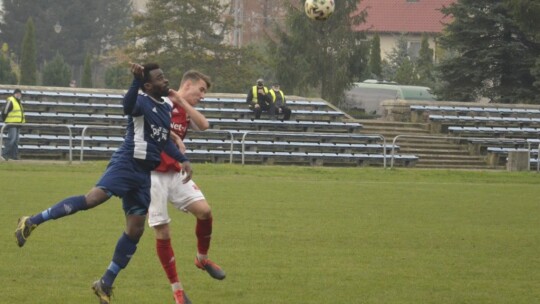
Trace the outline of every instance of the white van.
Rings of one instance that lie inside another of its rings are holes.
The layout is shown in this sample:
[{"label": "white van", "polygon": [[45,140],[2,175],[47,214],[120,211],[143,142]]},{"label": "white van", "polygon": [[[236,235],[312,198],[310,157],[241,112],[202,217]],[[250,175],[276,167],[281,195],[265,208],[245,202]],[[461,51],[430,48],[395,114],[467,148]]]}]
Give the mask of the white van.
[{"label": "white van", "polygon": [[348,109],[354,109],[363,110],[369,114],[382,114],[381,102],[385,100],[393,100],[397,99],[408,100],[436,101],[436,96],[432,94],[430,88],[421,86],[397,85],[399,84],[392,83],[378,82],[368,80],[364,82],[355,82],[350,90],[345,92],[345,104]]}]

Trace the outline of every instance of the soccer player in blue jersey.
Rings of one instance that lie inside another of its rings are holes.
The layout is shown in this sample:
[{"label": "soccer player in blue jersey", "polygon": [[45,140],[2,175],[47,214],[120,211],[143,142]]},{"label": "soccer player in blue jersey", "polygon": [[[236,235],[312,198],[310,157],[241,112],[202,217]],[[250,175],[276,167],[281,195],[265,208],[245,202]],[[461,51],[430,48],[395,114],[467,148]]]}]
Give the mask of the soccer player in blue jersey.
[{"label": "soccer player in blue jersey", "polygon": [[[102,304],[110,304],[112,285],[119,272],[126,267],[136,250],[137,244],[143,233],[146,217],[150,203],[151,171],[160,164],[160,155],[163,150],[170,156],[182,164],[182,168],[186,173],[185,182],[190,181],[192,173],[190,162],[178,149],[169,137],[171,116],[171,106],[161,98],[169,94],[169,83],[164,74],[157,64],[147,64],[143,66],[138,64],[132,64],[131,69],[135,79],[123,99],[124,114],[128,115],[128,124],[124,142],[117,151],[113,154],[106,170],[94,188],[84,195],[70,197],[43,211],[32,216],[24,216],[20,218],[15,233],[18,245],[22,248],[33,230],[39,225],[47,221],[74,214],[79,211],[93,208],[105,202],[114,195],[122,198],[123,208],[126,215],[126,224],[125,231],[118,241],[110,264],[101,278],[92,284],[92,288]],[[139,95],[139,88],[143,93]],[[185,302],[189,303],[187,297]]]}]

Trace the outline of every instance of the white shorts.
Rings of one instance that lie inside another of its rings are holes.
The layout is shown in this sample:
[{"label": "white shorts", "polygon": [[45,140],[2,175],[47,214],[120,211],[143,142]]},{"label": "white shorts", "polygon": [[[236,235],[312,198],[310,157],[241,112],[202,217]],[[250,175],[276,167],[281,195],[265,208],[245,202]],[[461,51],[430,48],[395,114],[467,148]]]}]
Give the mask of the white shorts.
[{"label": "white shorts", "polygon": [[151,201],[148,213],[148,223],[150,227],[152,227],[169,223],[171,220],[168,214],[167,202],[171,202],[174,207],[187,213],[187,207],[194,202],[201,200],[205,200],[205,198],[201,191],[192,180],[184,184],[182,180],[184,179],[185,175],[178,172],[163,172],[151,171]]}]

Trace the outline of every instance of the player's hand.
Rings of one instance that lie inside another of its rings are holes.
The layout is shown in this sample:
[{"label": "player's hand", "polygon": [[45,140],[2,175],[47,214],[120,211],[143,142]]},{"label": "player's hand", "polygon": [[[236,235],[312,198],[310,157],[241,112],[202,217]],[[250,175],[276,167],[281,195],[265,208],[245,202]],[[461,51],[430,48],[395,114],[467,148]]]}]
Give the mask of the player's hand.
[{"label": "player's hand", "polygon": [[170,89],[169,92],[168,96],[171,101],[176,104],[183,107],[187,102],[184,98],[182,98],[178,92],[174,90]]},{"label": "player's hand", "polygon": [[191,165],[189,161],[184,161],[182,164],[182,172],[185,173],[186,177],[182,180],[184,184],[190,181],[192,177],[193,171]]},{"label": "player's hand", "polygon": [[168,97],[173,103],[177,103],[178,96],[178,92],[172,89],[169,89],[168,96]]},{"label": "player's hand", "polygon": [[259,104],[255,104],[254,107],[255,108],[257,109],[261,107],[260,106]]},{"label": "player's hand", "polygon": [[142,65],[135,63],[130,63],[131,67],[131,71],[135,78],[142,80],[144,76],[144,68]]}]

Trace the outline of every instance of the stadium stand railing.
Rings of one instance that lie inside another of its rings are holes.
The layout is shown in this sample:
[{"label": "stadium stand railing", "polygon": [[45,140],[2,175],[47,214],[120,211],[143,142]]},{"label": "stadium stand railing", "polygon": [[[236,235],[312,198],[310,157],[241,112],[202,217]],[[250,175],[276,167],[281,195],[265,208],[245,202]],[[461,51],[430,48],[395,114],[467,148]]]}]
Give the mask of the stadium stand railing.
[{"label": "stadium stand railing", "polygon": [[532,127],[540,127],[540,118],[522,117],[514,117],[470,116],[448,115],[440,115],[430,114],[428,117],[431,123],[433,132],[445,132],[449,126],[453,126],[457,125],[462,126],[487,127],[517,127],[521,128]]},{"label": "stadium stand railing", "polygon": [[476,116],[499,117],[521,117],[540,118],[540,109],[536,108],[514,108],[506,106],[497,106],[493,105],[487,106],[461,106],[439,105],[414,105],[413,103],[410,107],[413,122],[420,120],[426,121],[428,116],[432,114],[462,116]]},{"label": "stadium stand railing", "polygon": [[252,130],[263,131],[261,130],[274,131],[309,132],[335,132],[354,133],[359,131],[362,126],[360,123],[348,122],[316,121],[305,121],[301,120],[289,121],[264,120],[240,119],[218,118],[209,118],[208,121],[213,129],[231,129]]},{"label": "stadium stand railing", "polygon": [[[362,127],[360,123],[346,121],[349,116],[322,100],[288,99],[288,104],[294,113],[290,121],[269,120],[265,119],[257,120],[249,119],[251,113],[247,108],[244,98],[226,96],[220,97],[215,95],[206,97],[197,107],[209,118],[212,129],[204,132],[191,132],[186,142],[190,158],[196,161],[234,162],[241,163],[242,159],[247,163],[318,165],[345,166],[384,166],[388,158],[386,154],[392,147],[381,143],[377,136],[357,136],[361,139],[350,139],[358,134]],[[23,89],[23,98],[27,122],[21,129],[20,150],[23,157],[46,159],[62,159],[78,157],[82,160],[109,158],[122,142],[127,121],[122,112],[121,99],[123,94],[113,93],[80,92],[56,90]],[[413,166],[418,158],[413,155],[399,155],[400,165]],[[5,98],[11,94],[12,89],[0,89],[0,98]],[[245,150],[242,150],[241,136],[249,132],[258,134],[250,134],[250,139],[243,142]],[[65,127],[74,133],[71,135],[65,135]],[[56,127],[44,128],[39,126],[53,125]]]},{"label": "stadium stand railing", "polygon": [[[17,126],[21,128],[32,127],[37,127],[41,129],[45,128],[46,129],[67,129],[68,134],[67,139],[68,143],[67,150],[67,159],[70,164],[73,159],[73,132],[71,126],[66,125],[50,124],[41,124],[27,123],[23,124],[11,123],[7,124],[3,122],[0,126],[0,155],[2,154],[4,134],[4,131],[7,126]],[[20,148],[18,149],[22,150],[25,148]]]},{"label": "stadium stand railing", "polygon": [[[243,133],[241,138],[242,164],[245,163],[246,156],[253,152],[261,156],[273,155],[277,161],[287,161],[303,155],[310,164],[314,161],[309,159],[316,158],[316,163],[320,165],[331,162],[336,159],[343,158],[349,158],[348,162],[363,166],[367,166],[381,163],[385,167],[389,158],[388,153],[391,150],[399,150],[398,146],[390,146],[386,144],[386,140],[383,135],[355,134],[318,134],[319,137],[324,137],[332,139],[339,138],[346,139],[345,143],[327,142],[315,142],[293,141],[296,138],[302,138],[303,133],[276,132],[254,131],[248,131]],[[396,158],[402,166],[413,166],[419,158],[413,155],[397,155]],[[262,136],[266,139],[261,141],[247,139],[256,136]],[[281,138],[289,136],[288,141]],[[380,143],[373,143],[374,139]]]}]

